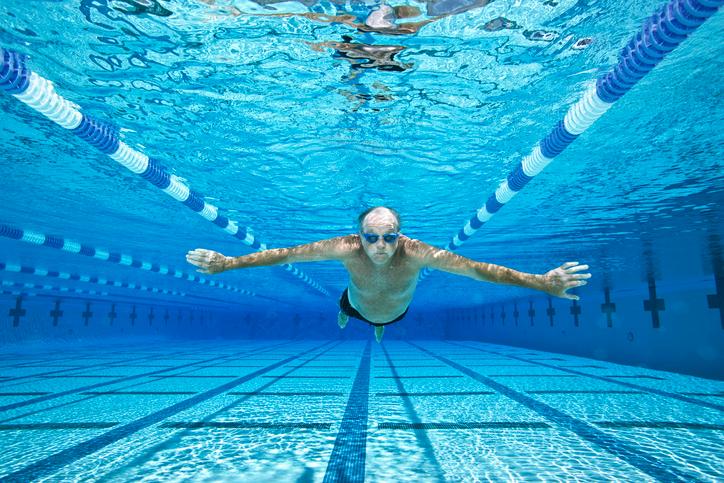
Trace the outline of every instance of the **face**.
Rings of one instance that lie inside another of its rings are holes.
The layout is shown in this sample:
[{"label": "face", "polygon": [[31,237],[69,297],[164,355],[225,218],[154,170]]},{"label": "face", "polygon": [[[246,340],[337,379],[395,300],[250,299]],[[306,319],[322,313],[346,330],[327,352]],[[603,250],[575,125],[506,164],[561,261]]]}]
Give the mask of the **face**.
[{"label": "face", "polygon": [[393,214],[386,210],[380,209],[369,213],[365,218],[362,225],[362,234],[370,234],[379,235],[378,240],[374,243],[369,243],[362,235],[361,240],[362,246],[371,261],[376,265],[385,265],[390,261],[398,246],[399,242],[399,238],[390,243],[384,241],[383,235],[398,233],[398,229],[397,220]]}]

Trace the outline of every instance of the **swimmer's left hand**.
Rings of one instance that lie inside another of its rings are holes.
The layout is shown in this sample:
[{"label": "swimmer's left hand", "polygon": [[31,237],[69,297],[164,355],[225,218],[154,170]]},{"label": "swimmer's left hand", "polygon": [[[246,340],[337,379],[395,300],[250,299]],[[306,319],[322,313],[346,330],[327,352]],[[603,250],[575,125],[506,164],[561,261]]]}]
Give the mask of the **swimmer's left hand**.
[{"label": "swimmer's left hand", "polygon": [[579,296],[566,293],[569,289],[582,286],[589,283],[585,280],[591,278],[591,273],[578,273],[588,269],[589,265],[581,265],[577,262],[567,262],[559,267],[550,271],[543,275],[544,285],[544,291],[552,295],[563,298],[574,300],[579,300]]}]

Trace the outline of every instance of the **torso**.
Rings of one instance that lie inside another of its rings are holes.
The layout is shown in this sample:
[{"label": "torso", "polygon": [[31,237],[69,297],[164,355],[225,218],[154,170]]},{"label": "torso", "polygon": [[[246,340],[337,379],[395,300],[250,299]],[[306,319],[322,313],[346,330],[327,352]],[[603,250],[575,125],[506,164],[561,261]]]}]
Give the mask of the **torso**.
[{"label": "torso", "polygon": [[358,241],[359,248],[349,257],[342,261],[350,275],[349,294],[350,303],[369,321],[377,323],[385,323],[395,319],[405,311],[412,300],[417,283],[417,279],[421,268],[418,261],[412,257],[406,248],[410,242],[409,238],[401,236],[398,248],[389,263],[381,267],[376,266],[368,257]]}]

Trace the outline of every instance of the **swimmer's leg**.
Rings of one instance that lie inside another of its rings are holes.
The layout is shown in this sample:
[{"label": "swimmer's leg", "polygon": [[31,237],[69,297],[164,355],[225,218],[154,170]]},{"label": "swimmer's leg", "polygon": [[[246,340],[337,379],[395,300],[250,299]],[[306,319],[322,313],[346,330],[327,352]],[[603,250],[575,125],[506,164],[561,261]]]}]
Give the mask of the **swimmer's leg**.
[{"label": "swimmer's leg", "polygon": [[341,329],[345,328],[349,320],[349,316],[343,312],[341,310],[338,314],[338,324]]},{"label": "swimmer's leg", "polygon": [[375,336],[377,343],[380,343],[383,337],[384,331],[384,326],[375,326]]}]

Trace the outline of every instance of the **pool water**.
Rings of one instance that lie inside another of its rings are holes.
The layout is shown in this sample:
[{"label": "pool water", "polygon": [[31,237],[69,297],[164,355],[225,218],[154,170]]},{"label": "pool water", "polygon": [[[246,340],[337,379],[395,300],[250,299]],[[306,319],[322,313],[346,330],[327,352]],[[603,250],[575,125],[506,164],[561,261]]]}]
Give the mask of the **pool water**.
[{"label": "pool water", "polygon": [[[0,481],[325,481],[724,481],[724,170],[724,15],[720,0],[657,0],[423,1],[80,0],[0,3],[0,168]],[[356,233],[358,213],[380,204],[401,212],[403,234],[476,260],[541,275],[572,260],[589,265],[589,284],[569,290],[576,300],[436,271],[423,274],[405,319],[387,327],[380,344],[367,324],[354,318],[341,330],[336,315],[350,276],[339,262],[302,263],[202,275],[184,260],[187,251],[201,247],[236,256]]]}]

